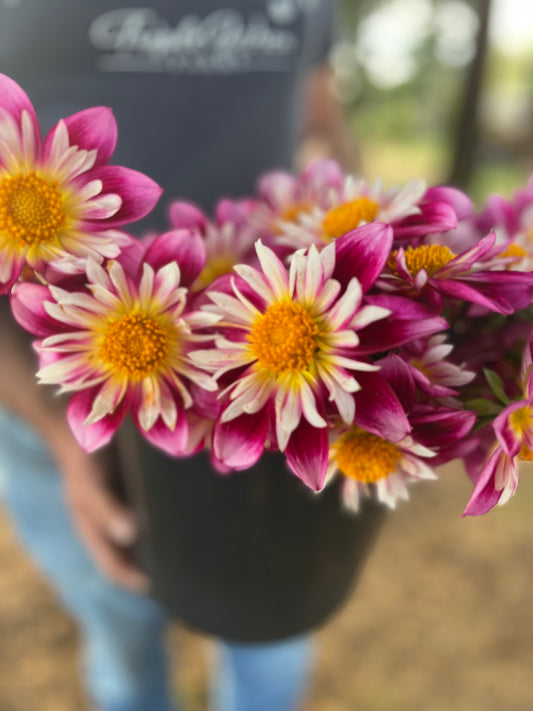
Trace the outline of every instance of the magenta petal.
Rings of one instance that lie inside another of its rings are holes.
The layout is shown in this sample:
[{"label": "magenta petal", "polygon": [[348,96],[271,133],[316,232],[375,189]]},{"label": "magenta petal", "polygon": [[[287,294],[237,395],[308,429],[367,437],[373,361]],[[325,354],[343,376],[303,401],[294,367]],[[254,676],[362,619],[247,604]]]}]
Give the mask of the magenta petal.
[{"label": "magenta petal", "polygon": [[457,216],[455,210],[449,205],[445,203],[432,203],[420,206],[421,214],[409,216],[398,222],[393,225],[395,239],[405,239],[424,236],[431,233],[451,230],[457,226]]},{"label": "magenta petal", "polygon": [[[480,282],[472,286],[464,281],[449,279],[436,279],[431,283],[440,293],[452,299],[463,301],[467,301],[484,307],[491,311],[505,315],[509,315],[513,313],[515,309],[506,297],[506,283],[505,276],[510,281],[511,277],[505,273],[501,273],[502,280],[494,281],[493,285],[489,282],[485,283]],[[509,290],[511,294],[516,290],[511,281]],[[522,290],[527,294],[527,286],[525,283]],[[499,273],[491,272],[490,275]]]},{"label": "magenta petal", "polygon": [[393,313],[385,319],[370,324],[360,331],[361,342],[357,348],[357,353],[363,355],[389,350],[397,347],[415,339],[425,337],[435,333],[448,330],[449,326],[445,319],[439,316],[433,316],[426,306],[405,298],[391,295],[366,296],[366,302],[391,309]]},{"label": "magenta petal", "polygon": [[46,337],[66,330],[70,330],[58,323],[48,315],[44,307],[44,302],[53,300],[47,287],[39,284],[29,283],[21,283],[17,287],[11,297],[11,306],[12,312],[16,320],[22,328],[39,337]]},{"label": "magenta petal", "polygon": [[170,262],[177,262],[181,275],[180,285],[190,287],[204,267],[206,259],[206,253],[204,241],[198,232],[182,229],[164,233],[152,241],[145,254],[144,261],[150,264],[156,271]]},{"label": "magenta petal", "polygon": [[[95,166],[107,164],[115,149],[117,140],[117,125],[111,109],[100,106],[83,110],[64,119],[68,132],[70,145],[75,145],[80,149],[89,151],[96,150],[97,154]],[[50,149],[55,128],[49,132],[45,142],[45,154]]]},{"label": "magenta petal", "polygon": [[380,366],[380,373],[392,388],[395,394],[398,398],[405,412],[410,412],[415,402],[416,390],[416,385],[412,370],[402,358],[395,354],[391,353],[384,358],[377,361],[375,364]]},{"label": "magenta petal", "polygon": [[[497,467],[502,466],[500,459],[506,456],[499,447],[491,454],[482,470],[476,483],[472,494],[468,502],[463,515],[482,515],[486,513],[497,504],[501,496],[501,491],[497,491],[494,486],[495,478],[495,474]],[[515,466],[510,461],[510,467]]]},{"label": "magenta petal", "polygon": [[506,454],[510,457],[517,455],[521,447],[522,441],[512,429],[509,419],[511,414],[516,411],[525,407],[530,406],[530,402],[526,400],[514,401],[509,405],[494,419],[493,428],[497,438]]},{"label": "magenta petal", "polygon": [[244,198],[237,201],[226,198],[222,198],[217,203],[215,209],[216,224],[221,225],[229,222],[237,227],[242,227],[246,225],[247,219],[260,202],[251,198]]},{"label": "magenta petal", "polygon": [[428,188],[423,199],[424,202],[437,202],[448,203],[454,210],[459,220],[463,220],[471,217],[473,210],[472,202],[465,193],[455,188],[447,186],[437,186]]},{"label": "magenta petal", "polygon": [[268,429],[268,408],[263,408],[260,412],[250,415],[242,415],[228,422],[218,421],[215,426],[213,436],[213,447],[215,457],[224,465],[236,470],[248,469],[256,463],[263,453]]},{"label": "magenta petal", "polygon": [[339,164],[335,161],[327,159],[317,159],[310,164],[301,174],[302,183],[306,186],[310,186],[323,189],[332,188],[336,190],[341,190],[345,179],[343,171]]},{"label": "magenta petal", "polygon": [[125,244],[122,244],[120,253],[117,259],[126,272],[133,275],[137,274],[139,268],[143,261],[145,252],[147,248],[147,240],[150,244],[150,238],[136,239],[122,231],[122,235],[125,240]]},{"label": "magenta petal", "polygon": [[515,207],[506,199],[498,195],[492,195],[487,198],[486,206],[478,218],[479,226],[487,230],[492,229],[497,225],[502,226],[508,235],[513,236],[521,228]]},{"label": "magenta petal", "polygon": [[411,430],[410,424],[399,400],[391,387],[380,373],[371,372],[357,374],[357,378],[362,388],[355,394],[356,408],[354,423],[370,432],[386,439],[392,442],[396,442],[404,438]]},{"label": "magenta petal", "polygon": [[410,419],[417,441],[424,446],[431,448],[439,448],[463,439],[469,434],[476,422],[476,414],[470,411],[442,408],[438,410],[431,409],[428,413],[422,412],[412,415]]},{"label": "magenta petal", "polygon": [[91,178],[102,180],[103,186],[101,194],[118,194],[122,200],[122,205],[116,214],[101,222],[105,229],[118,226],[138,220],[146,216],[159,200],[162,190],[152,179],[137,171],[120,166],[113,166],[105,165],[91,172]]},{"label": "magenta petal", "polygon": [[310,488],[316,492],[323,488],[328,459],[328,437],[327,428],[314,428],[303,417],[300,423],[291,436],[284,452],[289,466],[294,473]]},{"label": "magenta petal", "polygon": [[381,272],[389,256],[392,243],[393,235],[391,226],[375,222],[357,228],[338,238],[335,243],[336,251],[336,261],[333,276],[345,287],[354,276],[359,280],[364,292],[368,291]]},{"label": "magenta petal", "polygon": [[13,80],[9,77],[0,73],[0,111],[3,109],[15,119],[18,124],[20,121],[22,112],[25,111],[29,114],[34,130],[36,146],[39,146],[41,140],[39,127],[34,108],[29,98],[22,88]]},{"label": "magenta petal", "polygon": [[20,257],[14,259],[11,266],[11,272],[7,282],[0,282],[0,296],[9,294],[21,275],[24,268],[25,262],[25,256],[21,255]]},{"label": "magenta petal", "polygon": [[94,401],[100,390],[100,385],[76,393],[72,398],[67,409],[67,420],[74,435],[82,448],[87,452],[92,452],[109,443],[123,420],[129,406],[131,398],[126,396],[114,412],[94,424],[86,425],[84,423],[92,408]]},{"label": "magenta petal", "polygon": [[140,424],[137,417],[137,407],[132,407],[132,417],[141,435],[148,441],[171,456],[183,456],[188,450],[189,430],[188,421],[182,406],[181,408],[178,404],[178,415],[176,425],[173,431],[168,428],[160,417],[152,427],[148,430],[144,430]]},{"label": "magenta petal", "polygon": [[207,218],[198,206],[188,202],[176,200],[170,203],[168,210],[168,214],[170,223],[174,229],[198,230],[203,234],[207,227]]}]

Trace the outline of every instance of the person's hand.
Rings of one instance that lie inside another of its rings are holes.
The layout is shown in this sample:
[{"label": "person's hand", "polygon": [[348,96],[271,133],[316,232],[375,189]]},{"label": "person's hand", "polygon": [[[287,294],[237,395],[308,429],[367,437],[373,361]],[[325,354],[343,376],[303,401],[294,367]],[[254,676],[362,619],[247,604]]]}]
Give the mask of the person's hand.
[{"label": "person's hand", "polygon": [[148,579],[135,564],[133,556],[133,548],[138,536],[138,524],[132,511],[119,501],[111,489],[109,468],[112,464],[111,459],[104,454],[87,455],[80,447],[70,432],[63,430],[62,436],[53,443],[52,450],[63,475],[67,504],[77,530],[97,565],[111,580],[136,592],[146,592],[148,588]]}]

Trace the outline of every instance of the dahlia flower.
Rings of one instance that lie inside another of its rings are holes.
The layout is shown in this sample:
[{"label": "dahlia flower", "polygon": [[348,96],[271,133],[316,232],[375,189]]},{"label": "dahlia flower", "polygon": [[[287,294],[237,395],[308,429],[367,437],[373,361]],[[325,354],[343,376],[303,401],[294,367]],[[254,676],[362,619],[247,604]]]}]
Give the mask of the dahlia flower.
[{"label": "dahlia flower", "polygon": [[34,107],[24,91],[10,78],[0,74],[0,294],[7,293],[19,277],[26,263],[36,271],[41,273],[51,262],[56,269],[67,272],[83,272],[83,265],[88,256],[99,262],[104,258],[115,258],[129,238],[115,228],[145,216],[158,200],[161,190],[151,179],[133,170],[107,164],[116,145],[117,129],[111,110],[103,107],[91,108],[60,120],[42,141]]},{"label": "dahlia flower", "polygon": [[[232,279],[232,293],[206,291],[214,305],[209,308],[221,318],[218,326],[226,331],[216,339],[216,349],[194,352],[191,356],[195,362],[213,371],[215,378],[227,385],[222,393],[223,406],[215,427],[213,438],[213,456],[229,467],[237,469],[248,468],[257,461],[266,446],[276,446],[286,453],[289,467],[313,489],[321,489],[327,461],[327,413],[332,409],[346,422],[352,422],[355,411],[353,395],[360,387],[355,372],[377,370],[368,360],[358,357],[359,329],[390,314],[388,309],[363,304],[363,284],[354,276],[343,291],[337,280],[331,278],[335,262],[335,245],[331,244],[320,253],[312,246],[307,255],[299,251],[292,257],[289,272],[273,252],[258,241],[256,248],[262,271],[246,265],[235,266],[238,276]],[[375,249],[374,260],[382,264],[387,257],[391,236],[389,228],[380,226],[387,238]]]},{"label": "dahlia flower", "polygon": [[19,284],[12,298],[13,313],[21,325],[42,339],[35,344],[39,355],[41,368],[37,375],[41,383],[60,386],[60,392],[74,392],[68,407],[67,417],[74,434],[87,452],[108,443],[129,409],[142,434],[151,442],[174,456],[190,452],[187,412],[194,405],[189,389],[193,383],[207,390],[217,390],[216,382],[191,361],[190,351],[212,337],[197,332],[218,320],[214,314],[188,310],[188,289],[183,284],[179,261],[190,283],[198,274],[198,267],[185,261],[195,241],[198,250],[202,249],[200,238],[191,233],[167,233],[151,243],[137,271],[128,271],[117,261],[112,261],[104,268],[91,258],[87,264],[86,288],[71,292],[52,285],[47,287],[28,283]]},{"label": "dahlia flower", "polygon": [[242,262],[249,263],[255,259],[254,243],[256,239],[256,234],[250,223],[249,217],[256,203],[251,200],[232,201],[226,198],[218,202],[215,209],[215,219],[211,220],[194,204],[183,201],[173,201],[169,207],[169,217],[173,229],[191,229],[199,232],[203,238],[206,252],[205,265],[193,286],[194,291],[203,289],[219,277],[232,272],[234,265]]},{"label": "dahlia flower", "polygon": [[455,189],[443,187],[426,189],[425,181],[412,181],[404,187],[385,191],[380,181],[376,180],[373,185],[349,175],[344,177],[339,166],[329,161],[317,161],[301,175],[297,184],[278,174],[268,175],[268,196],[276,196],[268,201],[278,207],[277,220],[272,215],[269,220],[276,225],[277,243],[294,248],[305,248],[313,244],[320,247],[364,224],[378,222],[389,224],[393,227],[395,239],[415,238],[433,232],[448,230],[456,227],[458,221],[471,213],[471,204],[467,197]]},{"label": "dahlia flower", "polygon": [[493,421],[492,427],[496,440],[475,483],[474,489],[464,513],[466,515],[478,515],[488,512],[494,505],[506,503],[515,492],[518,484],[518,465],[520,461],[533,461],[533,335],[523,353],[519,382],[521,389],[521,397],[507,405]]},{"label": "dahlia flower", "polygon": [[393,442],[353,425],[340,433],[330,446],[327,475],[328,482],[336,473],[342,476],[342,494],[344,506],[354,511],[359,511],[361,498],[375,496],[377,500],[394,509],[399,499],[407,500],[409,496],[407,487],[410,482],[423,479],[435,479],[436,475],[432,468],[424,461],[435,456],[434,452],[422,445],[416,443],[410,434],[398,442]]},{"label": "dahlia flower", "polygon": [[503,245],[495,245],[496,235],[491,232],[474,246],[456,256],[446,245],[425,244],[405,249],[401,248],[393,252],[388,262],[389,271],[383,273],[378,283],[382,290],[416,296],[441,310],[444,298],[470,302],[495,312],[508,315],[530,303],[533,274],[508,270]]}]

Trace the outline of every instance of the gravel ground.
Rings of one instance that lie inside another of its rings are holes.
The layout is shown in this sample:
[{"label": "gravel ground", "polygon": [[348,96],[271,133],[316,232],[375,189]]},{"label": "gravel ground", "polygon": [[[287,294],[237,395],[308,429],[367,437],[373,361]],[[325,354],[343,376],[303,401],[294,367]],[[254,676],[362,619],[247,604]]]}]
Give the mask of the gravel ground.
[{"label": "gravel ground", "polygon": [[[319,659],[306,711],[526,711],[533,709],[533,684],[530,676],[533,665],[533,528],[530,523],[533,498],[532,469],[524,470],[517,496],[509,504],[480,519],[463,519],[460,515],[470,492],[470,484],[461,472],[449,466],[436,482],[422,483],[412,488],[412,500],[391,514],[359,585],[347,604],[319,633]],[[3,570],[0,580],[0,711],[89,711],[77,679],[77,641],[75,628],[58,606],[43,580],[23,554],[4,515],[0,510],[0,558]],[[206,711],[205,675],[210,641],[178,627],[172,628],[169,640],[175,668],[175,682],[187,704],[187,711]]]}]

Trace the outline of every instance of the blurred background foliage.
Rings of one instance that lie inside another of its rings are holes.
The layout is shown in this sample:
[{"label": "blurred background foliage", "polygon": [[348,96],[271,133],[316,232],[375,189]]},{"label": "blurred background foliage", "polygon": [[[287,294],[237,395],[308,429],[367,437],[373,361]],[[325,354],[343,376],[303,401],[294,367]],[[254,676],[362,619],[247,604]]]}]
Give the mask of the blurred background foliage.
[{"label": "blurred background foliage", "polygon": [[514,190],[524,186],[533,169],[533,2],[521,0],[342,0],[341,5],[341,40],[334,53],[333,60],[336,71],[336,90],[347,111],[362,152],[363,171],[368,178],[382,177],[386,185],[402,183],[412,178],[424,178],[430,183],[452,182],[468,190],[479,207],[493,191],[510,197]]}]

